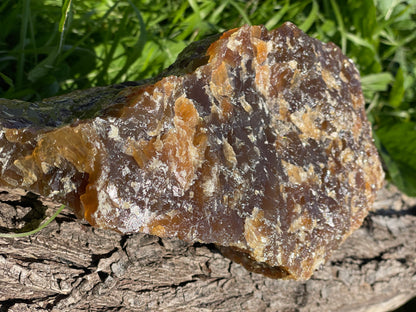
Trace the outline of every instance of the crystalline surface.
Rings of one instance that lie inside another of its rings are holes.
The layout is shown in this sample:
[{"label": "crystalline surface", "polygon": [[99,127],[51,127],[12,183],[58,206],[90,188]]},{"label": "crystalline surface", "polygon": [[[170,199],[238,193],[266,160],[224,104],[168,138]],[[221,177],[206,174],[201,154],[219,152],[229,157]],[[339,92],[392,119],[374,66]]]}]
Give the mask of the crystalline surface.
[{"label": "crystalline surface", "polygon": [[330,255],[352,231],[360,226],[383,180],[383,175],[376,149],[372,143],[370,126],[366,118],[358,73],[353,64],[334,44],[324,44],[307,36],[292,24],[288,23],[271,32],[260,26],[246,26],[226,32],[180,74],[169,75],[153,84],[124,88],[97,102],[99,109],[83,119],[44,126],[34,123],[28,113],[3,109],[0,113],[0,186],[30,190],[68,205],[94,226],[113,229],[123,232],[143,232],[165,237],[176,237],[189,242],[214,243],[228,256],[253,271],[280,278],[307,279]]}]

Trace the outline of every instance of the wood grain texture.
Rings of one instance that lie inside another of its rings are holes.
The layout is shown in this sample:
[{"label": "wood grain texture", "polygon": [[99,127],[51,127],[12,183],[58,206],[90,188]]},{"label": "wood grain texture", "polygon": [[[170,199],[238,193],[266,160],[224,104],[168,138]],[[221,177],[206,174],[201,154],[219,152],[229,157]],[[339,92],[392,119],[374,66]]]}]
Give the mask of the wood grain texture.
[{"label": "wood grain texture", "polygon": [[[17,239],[0,238],[0,311],[240,311],[388,311],[397,307],[416,295],[416,201],[401,194],[393,187],[385,187],[379,193],[374,209],[366,219],[363,227],[353,233],[333,255],[330,261],[307,282],[275,280],[249,272],[221,255],[212,245],[190,245],[178,240],[163,239],[145,234],[122,235],[109,231],[96,229],[77,220],[69,210],[65,210],[56,220],[39,233],[30,237]],[[41,220],[45,215],[51,215],[57,206],[49,202],[43,202],[35,196],[0,191],[0,226],[1,230],[21,228],[30,220]]]}]

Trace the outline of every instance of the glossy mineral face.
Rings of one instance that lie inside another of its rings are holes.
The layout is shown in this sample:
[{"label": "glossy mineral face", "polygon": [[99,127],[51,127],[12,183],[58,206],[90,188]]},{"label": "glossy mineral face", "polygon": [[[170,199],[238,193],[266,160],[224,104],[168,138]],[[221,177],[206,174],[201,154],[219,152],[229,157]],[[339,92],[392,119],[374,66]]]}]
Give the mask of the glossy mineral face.
[{"label": "glossy mineral face", "polygon": [[176,237],[189,242],[215,243],[228,256],[253,271],[280,278],[308,279],[313,272],[352,231],[360,226],[383,180],[383,175],[376,149],[372,142],[370,126],[366,118],[358,71],[333,43],[324,44],[307,36],[292,24],[288,23],[270,32],[260,26],[246,26],[226,32],[205,51],[206,60],[181,76],[170,75],[151,85],[126,88],[115,96],[112,103],[92,117],[60,127],[10,126],[11,122],[0,124],[0,185],[31,190],[68,205],[94,226],[114,229],[123,233],[140,232],[166,237]]}]

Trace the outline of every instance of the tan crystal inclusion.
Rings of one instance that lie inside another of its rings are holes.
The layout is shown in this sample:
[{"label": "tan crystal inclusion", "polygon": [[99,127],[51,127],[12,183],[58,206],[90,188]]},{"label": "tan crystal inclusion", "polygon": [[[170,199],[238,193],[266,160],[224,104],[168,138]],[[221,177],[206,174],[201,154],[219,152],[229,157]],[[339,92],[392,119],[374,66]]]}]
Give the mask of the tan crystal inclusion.
[{"label": "tan crystal inclusion", "polygon": [[226,32],[206,50],[207,59],[181,75],[169,75],[152,84],[125,88],[116,95],[114,105],[93,117],[75,121],[65,126],[51,128],[27,125],[15,128],[0,123],[0,186],[30,190],[72,207],[78,216],[98,227],[113,229],[123,233],[140,232],[166,237],[175,237],[190,242],[215,243],[224,254],[252,271],[276,278],[308,279],[353,230],[360,226],[374,200],[376,191],[381,187],[383,175],[377,152],[372,141],[370,125],[366,118],[358,73],[352,62],[332,43],[326,44],[307,36],[292,24],[287,23],[270,32],[261,26],[246,26]]}]

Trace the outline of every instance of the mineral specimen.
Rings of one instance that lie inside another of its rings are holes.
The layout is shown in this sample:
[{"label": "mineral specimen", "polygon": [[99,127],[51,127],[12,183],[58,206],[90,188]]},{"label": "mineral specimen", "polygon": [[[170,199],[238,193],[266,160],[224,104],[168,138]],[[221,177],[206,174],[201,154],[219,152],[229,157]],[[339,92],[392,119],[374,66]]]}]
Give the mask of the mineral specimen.
[{"label": "mineral specimen", "polygon": [[190,242],[215,243],[224,254],[253,271],[277,278],[308,279],[353,230],[360,226],[374,200],[376,191],[381,187],[383,175],[377,152],[372,142],[371,129],[366,117],[358,73],[352,62],[332,43],[324,44],[306,35],[291,23],[269,32],[262,26],[246,26],[225,32],[216,41],[187,49],[173,66],[160,79],[137,86],[92,89],[34,103],[0,100],[0,187],[27,189],[72,207],[77,215],[97,227],[113,229],[123,233],[140,232],[166,237],[174,237]]}]

